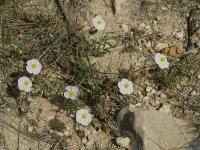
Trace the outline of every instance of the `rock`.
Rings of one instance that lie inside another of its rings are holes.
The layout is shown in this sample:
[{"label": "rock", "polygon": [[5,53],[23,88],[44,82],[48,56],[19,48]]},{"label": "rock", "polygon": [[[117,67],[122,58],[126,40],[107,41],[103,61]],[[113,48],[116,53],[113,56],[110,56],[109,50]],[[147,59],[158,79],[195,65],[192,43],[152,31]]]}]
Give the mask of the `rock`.
[{"label": "rock", "polygon": [[196,91],[192,91],[191,94],[191,96],[196,96],[197,94],[197,92]]},{"label": "rock", "polygon": [[144,30],[146,25],[144,24],[146,23],[140,23],[138,29],[140,30]]},{"label": "rock", "polygon": [[146,33],[152,34],[151,33],[151,26],[147,25],[146,27],[145,25],[145,29]]},{"label": "rock", "polygon": [[86,143],[86,149],[93,149],[94,145],[94,140],[91,139],[91,140]]},{"label": "rock", "polygon": [[126,33],[130,30],[129,29],[128,25],[124,24],[122,25],[121,26],[122,30]]},{"label": "rock", "polygon": [[31,126],[29,127],[28,128],[28,132],[32,132],[33,131],[33,127]]},{"label": "rock", "polygon": [[161,99],[166,99],[168,97],[163,93],[161,93],[160,96]]},{"label": "rock", "polygon": [[154,48],[156,51],[159,51],[163,49],[168,47],[168,44],[164,43],[157,43]]},{"label": "rock", "polygon": [[174,37],[180,40],[184,38],[184,32],[174,32],[173,35]]},{"label": "rock", "polygon": [[160,101],[158,100],[156,100],[155,103],[156,105],[160,105]]},{"label": "rock", "polygon": [[152,46],[151,41],[146,41],[145,39],[144,44],[144,46],[147,48],[151,48]]},{"label": "rock", "polygon": [[12,109],[8,108],[6,110],[7,112],[11,112],[9,111]]},{"label": "rock", "polygon": [[[191,128],[187,127],[188,123],[187,122],[183,120],[177,119],[165,113],[161,113],[161,112],[155,110],[141,111],[137,109],[133,108],[133,110],[129,109],[122,109],[118,115],[117,119],[117,123],[120,130],[122,136],[124,136],[129,137],[131,141],[131,145],[132,149],[141,149],[142,147],[148,150],[160,150],[160,146],[164,149],[172,149],[176,148],[181,147],[188,144],[195,136],[192,134],[190,134],[189,129],[191,132]],[[187,149],[183,148],[179,150],[185,150]],[[181,126],[180,124],[181,121]]]},{"label": "rock", "polygon": [[150,92],[152,89],[152,87],[147,87],[146,90],[146,92]]},{"label": "rock", "polygon": [[70,133],[69,131],[64,131],[64,133],[63,133],[65,137],[67,137],[71,134]]},{"label": "rock", "polygon": [[171,105],[169,104],[163,104],[163,105],[159,110],[159,112],[163,112],[168,114],[169,112],[170,114],[171,109]]},{"label": "rock", "polygon": [[155,91],[157,90],[153,89],[151,90],[151,94],[153,94],[157,92]]},{"label": "rock", "polygon": [[142,99],[145,101],[149,100],[149,98],[150,97],[146,96]]},{"label": "rock", "polygon": [[88,142],[86,137],[85,136],[82,140],[82,143],[85,144]]},{"label": "rock", "polygon": [[198,76],[198,79],[200,79],[200,73]]},{"label": "rock", "polygon": [[124,148],[130,148],[130,139],[128,137],[124,138],[122,137],[118,137],[116,141],[118,145],[122,146]]}]

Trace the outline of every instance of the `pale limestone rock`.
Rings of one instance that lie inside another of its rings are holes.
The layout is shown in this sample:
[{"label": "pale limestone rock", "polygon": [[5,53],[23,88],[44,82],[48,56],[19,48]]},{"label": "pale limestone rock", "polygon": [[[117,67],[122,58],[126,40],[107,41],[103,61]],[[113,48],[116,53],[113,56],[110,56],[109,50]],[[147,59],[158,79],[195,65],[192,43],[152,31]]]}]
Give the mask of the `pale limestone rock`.
[{"label": "pale limestone rock", "polygon": [[118,145],[119,145],[125,148],[130,148],[130,139],[127,137],[123,138],[125,137],[118,137],[116,141]]},{"label": "pale limestone rock", "polygon": [[147,87],[146,90],[148,92],[150,92],[152,89],[152,87]]},{"label": "pale limestone rock", "polygon": [[144,41],[144,46],[147,48],[151,48],[152,46],[151,41]]},{"label": "pale limestone rock", "polygon": [[168,47],[168,44],[164,43],[157,43],[154,49],[157,51],[161,50]]},{"label": "pale limestone rock", "polygon": [[167,103],[166,104],[162,104],[164,105],[159,109],[159,112],[161,112],[169,114],[171,110],[171,107],[170,109],[171,105]]},{"label": "pale limestone rock", "polygon": [[[131,111],[127,109],[122,109],[118,116],[117,121],[118,125],[123,136],[127,136],[131,138],[132,148],[137,148],[142,145],[139,139],[143,141],[144,145],[143,145],[146,149],[144,150],[160,150],[160,146],[164,149],[168,149],[179,148],[179,150],[186,150],[186,148],[181,148],[179,147],[186,146],[187,146],[188,142],[190,142],[194,136],[191,132],[191,128],[189,128],[188,124],[186,121],[174,118],[168,114],[153,110],[145,111],[141,111],[137,109],[133,108],[132,109]],[[135,135],[138,133],[139,137]]]}]

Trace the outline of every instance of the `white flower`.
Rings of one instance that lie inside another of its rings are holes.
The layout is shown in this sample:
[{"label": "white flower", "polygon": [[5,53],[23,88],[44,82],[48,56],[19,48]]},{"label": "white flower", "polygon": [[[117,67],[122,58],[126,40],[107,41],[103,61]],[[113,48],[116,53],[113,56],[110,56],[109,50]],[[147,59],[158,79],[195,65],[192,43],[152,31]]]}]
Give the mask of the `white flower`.
[{"label": "white flower", "polygon": [[120,90],[120,91],[123,95],[128,94],[129,94],[129,95],[133,93],[133,83],[130,81],[126,79],[122,79],[119,83],[118,81],[118,86]]},{"label": "white flower", "polygon": [[93,18],[93,24],[95,28],[99,31],[103,31],[105,29],[106,25],[105,21],[103,20],[101,16],[97,16]]},{"label": "white flower", "polygon": [[30,92],[32,87],[32,83],[29,78],[24,76],[24,77],[19,78],[18,80],[18,84],[19,90],[25,91],[26,92]]},{"label": "white flower", "polygon": [[77,86],[67,86],[66,89],[67,90],[64,94],[64,95],[68,100],[69,98],[73,100],[77,99],[77,98],[79,95],[79,90]]},{"label": "white flower", "polygon": [[86,126],[92,121],[92,117],[88,110],[86,109],[81,109],[77,111],[76,114],[76,121],[82,125]]},{"label": "white flower", "polygon": [[161,69],[164,69],[169,67],[169,61],[168,63],[167,58],[164,54],[156,53],[155,56],[155,61]]},{"label": "white flower", "polygon": [[36,59],[31,59],[33,60],[28,60],[27,63],[26,69],[30,74],[34,74],[35,75],[39,74],[42,68],[42,66],[40,62]]},{"label": "white flower", "polygon": [[129,31],[129,27],[127,25],[123,24],[124,25],[121,25],[122,30],[127,33]]}]

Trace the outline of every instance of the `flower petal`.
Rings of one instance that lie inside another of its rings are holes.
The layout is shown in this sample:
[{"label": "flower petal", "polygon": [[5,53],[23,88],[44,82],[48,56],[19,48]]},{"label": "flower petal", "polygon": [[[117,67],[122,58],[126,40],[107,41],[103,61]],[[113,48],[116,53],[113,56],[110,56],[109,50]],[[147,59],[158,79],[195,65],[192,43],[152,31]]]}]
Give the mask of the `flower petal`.
[{"label": "flower petal", "polygon": [[69,99],[70,98],[69,91],[68,91],[64,92],[64,94],[65,98]]}]

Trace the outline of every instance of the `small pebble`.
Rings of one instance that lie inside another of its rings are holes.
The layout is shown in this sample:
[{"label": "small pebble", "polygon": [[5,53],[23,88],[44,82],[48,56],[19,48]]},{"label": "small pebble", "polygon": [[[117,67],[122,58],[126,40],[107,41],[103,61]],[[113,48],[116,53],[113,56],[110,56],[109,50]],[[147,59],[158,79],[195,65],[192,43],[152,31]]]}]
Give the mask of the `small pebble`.
[{"label": "small pebble", "polygon": [[170,113],[171,109],[170,107],[172,106],[169,104],[163,104],[163,106],[158,110],[161,112],[168,113],[166,114]]},{"label": "small pebble", "polygon": [[69,131],[64,131],[64,133],[63,133],[65,137],[69,136]]},{"label": "small pebble", "polygon": [[118,137],[116,141],[118,145],[119,145],[125,148],[130,148],[130,139],[128,137],[124,138],[122,137]]},{"label": "small pebble", "polygon": [[200,73],[198,76],[198,79],[200,79]]},{"label": "small pebble", "polygon": [[168,97],[163,93],[161,93],[160,96],[160,98],[165,99]]},{"label": "small pebble", "polygon": [[124,24],[122,25],[121,26],[122,30],[126,33],[129,31],[129,27],[125,24]]},{"label": "small pebble", "polygon": [[158,100],[156,100],[155,104],[158,105],[160,104],[160,101]]},{"label": "small pebble", "polygon": [[150,92],[152,89],[152,87],[147,87],[146,90],[148,92]]},{"label": "small pebble", "polygon": [[150,99],[148,98],[150,97],[146,96],[142,99],[146,101]]},{"label": "small pebble", "polygon": [[180,40],[184,38],[184,32],[174,32],[173,34],[175,38],[179,39]]},{"label": "small pebble", "polygon": [[144,41],[144,46],[147,48],[151,48],[152,46],[151,41]]},{"label": "small pebble", "polygon": [[163,49],[168,47],[168,44],[164,43],[158,43],[156,44],[154,49],[157,51],[159,51]]},{"label": "small pebble", "polygon": [[137,107],[139,107],[143,104],[139,103],[138,103],[134,106]]},{"label": "small pebble", "polygon": [[86,137],[85,136],[82,140],[82,143],[85,144],[88,142]]},{"label": "small pebble", "polygon": [[144,29],[146,25],[144,23],[140,23],[139,26],[139,30],[143,30]]},{"label": "small pebble", "polygon": [[155,91],[157,90],[153,89],[151,90],[151,94],[153,94],[157,92]]},{"label": "small pebble", "polygon": [[28,128],[28,132],[32,132],[33,131],[33,127],[31,126],[29,127]]},{"label": "small pebble", "polygon": [[192,91],[191,94],[191,96],[196,96],[197,94],[197,92],[196,91]]}]

